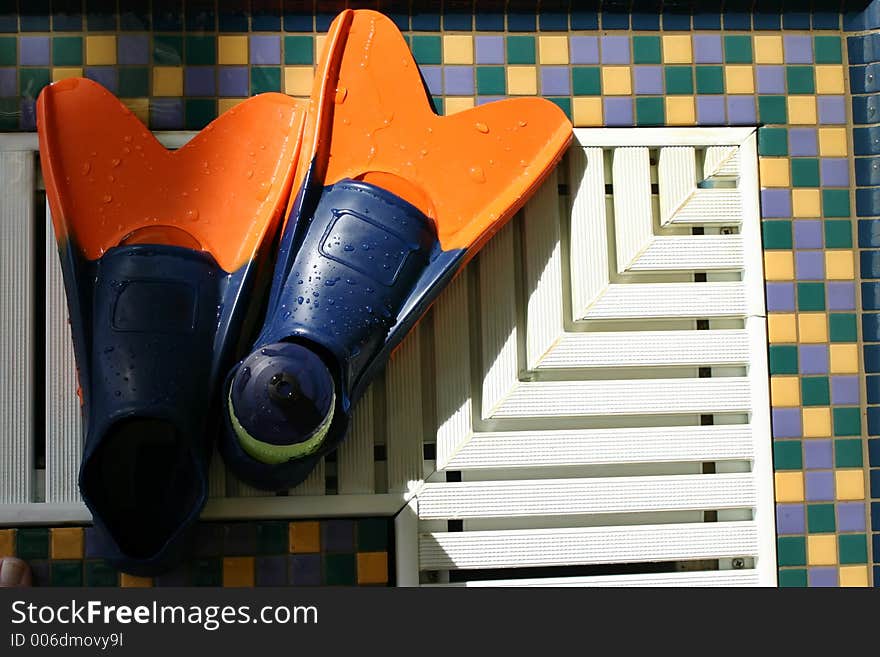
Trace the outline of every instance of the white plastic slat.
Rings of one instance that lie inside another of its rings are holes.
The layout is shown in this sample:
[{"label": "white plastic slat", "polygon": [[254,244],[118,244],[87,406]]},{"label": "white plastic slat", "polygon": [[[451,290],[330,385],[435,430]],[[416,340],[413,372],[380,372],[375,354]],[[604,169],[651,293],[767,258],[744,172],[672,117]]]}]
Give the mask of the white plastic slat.
[{"label": "white plastic slat", "polygon": [[26,152],[0,152],[0,183],[4,191],[4,199],[0,209],[0,279],[2,286],[0,293],[0,358],[5,374],[0,381],[0,449],[3,455],[0,459],[0,503],[23,503],[31,500],[33,471],[33,364],[32,345],[34,338],[33,242],[34,238],[34,153]]},{"label": "white plastic slat", "polygon": [[289,495],[294,496],[322,496],[326,494],[326,483],[325,460],[323,457],[306,479],[296,487],[289,490]]},{"label": "white plastic slat", "polygon": [[702,365],[747,363],[749,359],[749,340],[746,331],[738,329],[720,329],[695,331],[635,331],[567,333],[560,337],[558,344],[538,363],[538,369],[564,369]]},{"label": "white plastic slat", "polygon": [[423,477],[422,421],[420,329],[417,325],[404,340],[394,354],[386,369],[386,427],[388,488],[389,492],[412,490]]},{"label": "white plastic slat", "polygon": [[45,501],[51,503],[79,502],[78,477],[82,446],[81,411],[77,395],[77,375],[62,273],[50,210],[47,203],[46,213],[45,262],[46,270],[45,320],[46,324],[45,351]]},{"label": "white plastic slat", "polygon": [[720,177],[738,177],[740,172],[739,159],[739,148],[728,146],[708,146],[705,151],[703,174],[703,178]]},{"label": "white plastic slat", "polygon": [[570,577],[534,578],[496,580],[478,580],[435,585],[427,585],[427,587],[465,587],[469,588],[502,587],[662,587],[684,588],[689,587],[750,587],[759,585],[759,577],[756,570],[739,570],[682,572],[618,575]]},{"label": "white plastic slat", "polygon": [[609,283],[609,268],[607,242],[604,152],[602,148],[592,147],[582,148],[575,146],[569,153],[569,176],[571,183],[570,251],[574,254],[570,261],[572,308],[585,308],[606,289]]},{"label": "white plastic slat", "polygon": [[422,534],[419,538],[420,569],[427,570],[551,566],[709,559],[753,555],[757,549],[757,533],[755,523],[744,521],[658,525],[468,532],[438,532]]},{"label": "white plastic slat", "polygon": [[349,434],[338,450],[337,466],[338,494],[365,494],[375,492],[373,402],[371,385],[358,402],[353,412]]},{"label": "white plastic slat", "polygon": [[612,180],[614,187],[613,197],[617,270],[621,274],[627,270],[646,244],[653,238],[652,225],[652,206],[649,149],[644,147],[622,147],[614,150],[612,161]]},{"label": "white plastic slat", "polygon": [[447,469],[459,471],[485,469],[522,468],[633,463],[690,462],[751,459],[754,453],[752,430],[749,425],[708,425],[704,426],[688,426],[578,430],[553,430],[494,432],[478,433],[447,463]]},{"label": "white plastic slat", "polygon": [[456,519],[529,516],[624,513],[739,508],[752,506],[755,502],[754,480],[748,474],[725,474],[557,479],[457,482],[427,484],[419,495],[419,514],[422,519]]},{"label": "white plastic slat", "polygon": [[216,446],[213,450],[211,461],[208,472],[208,494],[209,498],[226,497],[227,480],[225,463]]},{"label": "white plastic slat", "polygon": [[523,382],[495,409],[494,418],[570,417],[589,416],[650,415],[728,412],[748,411],[751,400],[749,379],[745,377],[709,378],[647,379],[543,382]]},{"label": "white plastic slat", "polygon": [[697,283],[668,283],[612,284],[605,293],[587,309],[583,319],[666,318],[740,317],[746,314],[745,286],[738,282],[701,282]]},{"label": "white plastic slat", "polygon": [[737,235],[699,235],[697,236],[670,236],[656,237],[653,241],[629,267],[629,271],[671,271],[694,270],[700,271],[723,270],[737,270],[743,267],[743,250],[741,237]]},{"label": "white plastic slat", "polygon": [[675,214],[670,223],[672,225],[739,225],[742,221],[742,206],[741,195],[738,189],[720,188],[697,189],[689,201]]},{"label": "white plastic slat", "polygon": [[688,199],[696,188],[696,165],[695,148],[691,146],[671,146],[660,149],[658,160],[658,182],[660,206],[660,225],[664,226],[668,224],[676,212]]}]

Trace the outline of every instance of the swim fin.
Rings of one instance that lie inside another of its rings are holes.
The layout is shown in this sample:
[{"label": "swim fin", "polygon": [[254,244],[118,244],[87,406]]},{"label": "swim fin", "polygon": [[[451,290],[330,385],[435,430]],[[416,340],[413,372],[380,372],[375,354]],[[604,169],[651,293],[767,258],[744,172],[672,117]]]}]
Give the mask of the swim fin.
[{"label": "swim fin", "polygon": [[347,432],[353,405],[386,363],[394,349],[456,273],[529,197],[562,155],[571,138],[572,126],[558,106],[541,98],[497,101],[444,118],[434,114],[417,66],[401,34],[387,17],[369,10],[345,10],[332,23],[312,95],[291,202],[281,240],[265,322],[250,354],[230,372],[225,385],[226,427],[220,447],[228,466],[241,478],[262,489],[285,489],[303,481],[321,457],[337,447]]},{"label": "swim fin", "polygon": [[68,79],[46,87],[36,102],[41,161],[61,261],[77,365],[85,446],[79,476],[80,491],[108,548],[107,558],[123,571],[145,575],[169,568],[184,554],[192,525],[205,503],[217,399],[217,385],[235,359],[261,263],[277,230],[289,195],[305,114],[303,104],[279,93],[250,98],[222,115],[178,151],[167,151],[132,113],[102,86],[85,79]]}]

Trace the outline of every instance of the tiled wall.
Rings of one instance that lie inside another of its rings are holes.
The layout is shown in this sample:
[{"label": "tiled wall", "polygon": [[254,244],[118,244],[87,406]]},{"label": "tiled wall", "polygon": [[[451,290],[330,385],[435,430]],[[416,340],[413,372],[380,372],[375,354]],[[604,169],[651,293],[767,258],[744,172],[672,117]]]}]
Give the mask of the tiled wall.
[{"label": "tiled wall", "polygon": [[[408,38],[438,112],[452,113],[505,96],[544,95],[560,106],[577,126],[758,125],[764,235],[778,531],[779,581],[782,586],[868,585],[871,578],[867,498],[868,432],[880,435],[880,410],[865,423],[865,372],[880,372],[874,345],[865,347],[866,368],[860,356],[859,308],[880,309],[872,281],[860,293],[855,266],[853,135],[845,30],[873,28],[869,19],[834,12],[676,13],[596,13],[558,2],[543,12],[490,10],[473,13],[433,12],[428,1],[388,12]],[[0,9],[0,84],[0,130],[34,130],[33,101],[43,84],[69,76],[84,75],[104,83],[153,129],[197,129],[250,94],[276,90],[303,97],[309,93],[314,63],[333,13],[297,13],[304,3],[255,2],[250,13],[246,3],[206,2],[152,2],[119,3],[87,0],[63,11],[50,11],[47,3],[30,3],[27,16]],[[862,223],[862,248],[880,247],[876,223]],[[878,184],[876,159],[859,170],[859,185]],[[865,319],[865,340],[880,341],[876,313]],[[860,155],[879,154],[880,135],[866,135]],[[867,402],[880,404],[880,383],[868,377]],[[865,251],[862,273],[875,279],[874,251]],[[862,61],[849,52],[849,62],[873,61],[873,50],[860,43]],[[880,467],[880,444],[871,441],[871,465]],[[854,92],[868,94],[878,87],[873,78]],[[872,196],[863,203],[868,216],[876,216]]]}]

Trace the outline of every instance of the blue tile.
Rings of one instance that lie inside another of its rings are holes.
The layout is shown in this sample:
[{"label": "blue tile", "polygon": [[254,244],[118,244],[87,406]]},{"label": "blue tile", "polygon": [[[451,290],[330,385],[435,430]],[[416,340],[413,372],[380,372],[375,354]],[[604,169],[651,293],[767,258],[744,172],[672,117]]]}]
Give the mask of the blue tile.
[{"label": "blue tile", "polygon": [[687,13],[683,13],[664,11],[662,15],[663,23],[663,29],[667,31],[689,31],[691,28],[691,16]]},{"label": "blue tile", "polygon": [[880,155],[880,126],[873,126],[869,127],[861,127],[853,129],[853,135],[854,151],[855,155]]},{"label": "blue tile", "polygon": [[475,14],[475,29],[481,31],[504,31],[505,27],[504,13],[484,13],[480,12]]},{"label": "blue tile", "polygon": [[880,4],[875,0],[863,10],[847,12],[844,16],[844,30],[849,31],[861,31],[873,29],[880,27]]},{"label": "blue tile", "polygon": [[80,31],[83,29],[82,12],[82,4],[81,0],[53,0],[52,5],[53,16],[52,19],[52,27],[54,31]]},{"label": "blue tile", "polygon": [[[880,435],[880,406],[870,406],[867,408],[868,428],[868,436],[875,436]],[[880,443],[880,440],[869,440],[869,461],[871,458],[871,452],[872,454],[870,443],[875,442]],[[878,465],[872,461],[871,461],[870,465]],[[880,456],[879,452],[877,456]]]},{"label": "blue tile", "polygon": [[860,252],[861,277],[867,279],[880,279],[880,250],[865,250]]},{"label": "blue tile", "polygon": [[861,315],[862,319],[862,338],[864,342],[880,342],[880,314],[874,313],[864,313]]},{"label": "blue tile", "polygon": [[[866,377],[866,386],[867,404],[880,404],[880,375],[870,375]],[[878,488],[878,492],[880,492],[880,488]],[[876,497],[880,497],[880,495],[876,495]]]},{"label": "blue tile", "polygon": [[24,32],[40,31],[41,32],[50,30],[50,8],[48,0],[28,0],[26,5],[27,7],[27,12],[20,12],[20,29]]},{"label": "blue tile", "polygon": [[874,62],[880,60],[880,33],[876,33],[869,35],[864,35],[852,36],[847,38],[847,48],[849,64],[862,64]]},{"label": "blue tile", "polygon": [[182,18],[183,14],[183,8],[180,0],[153,0],[152,4],[153,22],[153,29],[156,31],[181,31],[183,28]]},{"label": "blue tile", "polygon": [[228,0],[221,0],[218,18],[218,27],[221,32],[247,32],[249,23],[247,14],[239,8],[237,3],[231,2]]},{"label": "blue tile", "polygon": [[880,220],[863,220],[858,221],[859,246],[864,248],[875,247],[880,247]]},{"label": "blue tile", "polygon": [[628,13],[622,12],[621,13],[604,11],[606,12],[602,12],[602,29],[606,30],[610,29],[625,30],[629,29],[630,25],[630,17]]},{"label": "blue tile", "polygon": [[872,502],[870,514],[871,518],[871,523],[872,527],[880,527],[880,503],[876,502]]},{"label": "blue tile", "polygon": [[124,7],[120,7],[119,17],[120,29],[124,31],[144,31],[150,29],[150,9],[149,0],[133,0],[130,2],[126,1]]},{"label": "blue tile", "polygon": [[115,31],[117,28],[117,21],[116,4],[115,0],[87,0],[86,5],[86,26],[89,31]]},{"label": "blue tile", "polygon": [[[810,30],[810,16],[808,12],[786,11],[783,15],[783,29]],[[788,5],[796,7],[803,7],[802,0],[797,0],[794,2],[788,0]]]},{"label": "blue tile", "polygon": [[564,31],[568,30],[568,13],[564,12],[541,12],[539,16],[539,29],[545,31]]},{"label": "blue tile", "polygon": [[217,27],[217,17],[213,0],[191,0],[186,3],[185,14],[185,26],[187,31],[216,31]]},{"label": "blue tile", "polygon": [[507,15],[507,30],[512,32],[533,31],[536,29],[536,23],[537,15],[533,13],[509,12]]},{"label": "blue tile", "polygon": [[276,9],[269,8],[254,11],[251,18],[251,29],[254,31],[262,31],[277,32],[281,30],[282,20],[280,6]]},{"label": "blue tile", "polygon": [[469,31],[473,30],[473,13],[468,13],[455,12],[451,13],[445,13],[443,17],[443,30],[464,31]]},{"label": "blue tile", "polygon": [[863,282],[861,287],[862,291],[862,306],[863,310],[880,310],[880,283]]},{"label": "blue tile", "polygon": [[289,13],[285,12],[283,19],[284,30],[290,32],[312,32],[314,28],[314,22],[312,14],[297,13],[291,12]]},{"label": "blue tile", "polygon": [[[880,533],[875,533],[872,537],[872,552],[874,559],[874,563],[880,563]],[[874,586],[880,586],[880,566],[874,566]],[[875,527],[871,528],[875,530],[879,528]]]},{"label": "blue tile", "polygon": [[391,12],[386,14],[395,24],[400,31],[409,31],[410,27],[410,18],[409,13]]},{"label": "blue tile", "polygon": [[315,13],[315,30],[318,32],[326,32],[329,28],[335,15],[328,13]]},{"label": "blue tile", "polygon": [[876,95],[868,95],[864,96],[852,96],[853,121],[857,124],[872,124],[880,121],[880,98]]},{"label": "blue tile", "polygon": [[814,30],[840,30],[840,12],[835,12],[815,11],[812,15],[812,26]]},{"label": "blue tile", "polygon": [[[872,498],[880,498],[880,469],[875,469],[870,471],[870,494]],[[877,553],[875,548],[875,561],[880,562],[880,553]],[[874,529],[880,530],[880,526],[875,526]],[[877,537],[880,537],[878,533]]]},{"label": "blue tile", "polygon": [[[875,373],[880,372],[880,345],[876,344],[865,344],[863,346],[864,372]],[[880,413],[880,408],[878,408],[876,412]],[[864,282],[862,285],[866,285]]]},{"label": "blue tile", "polygon": [[441,23],[439,13],[418,11],[413,7],[413,13],[411,17],[411,29],[414,31],[439,31]]},{"label": "blue tile", "polygon": [[599,22],[598,19],[598,14],[596,11],[579,10],[575,11],[572,11],[570,16],[571,30],[594,30],[598,29]]},{"label": "blue tile", "polygon": [[880,157],[861,157],[855,159],[855,170],[856,184],[859,186],[876,186],[880,185]]},{"label": "blue tile", "polygon": [[660,15],[657,13],[632,13],[632,30],[652,31],[656,31],[660,29]]},{"label": "blue tile", "polygon": [[723,16],[723,24],[725,30],[751,30],[751,14],[747,12],[740,12],[725,12]]},{"label": "blue tile", "polygon": [[851,92],[856,94],[873,93],[880,91],[880,80],[877,79],[880,74],[880,64],[876,63],[872,63],[862,66],[849,66]]},{"label": "blue tile", "polygon": [[868,440],[869,465],[872,467],[876,467],[880,466],[880,439],[874,438]]},{"label": "blue tile", "polygon": [[693,16],[693,30],[721,30],[721,13],[716,13],[708,12],[706,13],[698,13]]},{"label": "blue tile", "polygon": [[860,217],[875,217],[880,216],[880,187],[868,187],[864,188],[856,189],[856,214]]},{"label": "blue tile", "polygon": [[756,12],[753,17],[755,30],[779,30],[781,25],[781,15],[777,12],[773,13],[761,12]]}]

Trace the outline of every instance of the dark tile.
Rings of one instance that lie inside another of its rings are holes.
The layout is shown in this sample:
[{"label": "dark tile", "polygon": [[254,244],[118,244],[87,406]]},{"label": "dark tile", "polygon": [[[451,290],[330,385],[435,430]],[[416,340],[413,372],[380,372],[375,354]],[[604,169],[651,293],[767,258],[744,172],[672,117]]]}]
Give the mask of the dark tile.
[{"label": "dark tile", "polygon": [[321,522],[322,539],[321,544],[324,550],[328,552],[335,552],[354,551],[354,521],[345,519],[332,519]]}]

